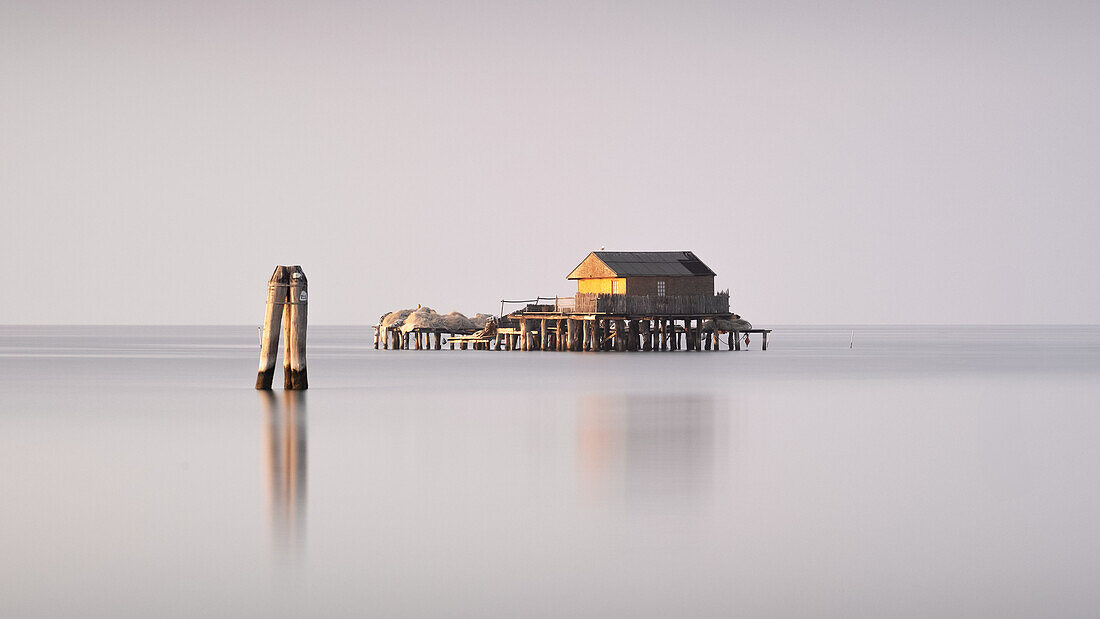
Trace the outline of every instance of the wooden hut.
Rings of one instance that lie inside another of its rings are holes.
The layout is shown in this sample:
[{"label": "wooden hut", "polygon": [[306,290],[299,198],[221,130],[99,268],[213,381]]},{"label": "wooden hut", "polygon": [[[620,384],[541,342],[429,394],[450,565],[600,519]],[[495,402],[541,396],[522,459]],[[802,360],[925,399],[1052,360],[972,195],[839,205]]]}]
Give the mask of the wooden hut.
[{"label": "wooden hut", "polygon": [[598,251],[590,253],[566,278],[578,281],[578,293],[618,294],[634,296],[650,296],[714,295],[714,272],[690,251],[647,251],[629,252]]},{"label": "wooden hut", "polygon": [[[715,273],[690,251],[629,252],[597,251],[589,254],[566,278],[579,281],[576,297],[539,297],[522,309],[502,316],[499,325],[491,334],[483,332],[451,336],[451,348],[457,341],[462,349],[471,343],[476,347],[515,350],[599,351],[618,350],[718,350],[720,334],[725,333],[729,350],[741,350],[742,336],[751,333],[763,334],[762,350],[766,350],[769,330],[752,328],[735,320],[737,316],[731,313],[729,291],[714,292]],[[540,304],[540,300],[553,298],[554,304]]]}]

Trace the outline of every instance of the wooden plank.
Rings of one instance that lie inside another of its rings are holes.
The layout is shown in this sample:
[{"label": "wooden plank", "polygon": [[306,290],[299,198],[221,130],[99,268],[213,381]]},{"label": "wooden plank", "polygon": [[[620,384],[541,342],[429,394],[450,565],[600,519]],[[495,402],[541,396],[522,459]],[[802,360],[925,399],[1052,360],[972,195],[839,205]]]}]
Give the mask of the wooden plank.
[{"label": "wooden plank", "polygon": [[267,390],[271,389],[278,353],[280,332],[287,290],[288,274],[284,266],[278,266],[269,279],[264,321],[261,339],[261,346],[258,372],[255,388],[261,390]]},{"label": "wooden plank", "polygon": [[289,267],[290,280],[288,290],[288,324],[287,338],[289,357],[289,372],[284,381],[284,388],[292,390],[304,390],[308,388],[306,353],[308,302],[308,285],[307,278],[299,265]]}]

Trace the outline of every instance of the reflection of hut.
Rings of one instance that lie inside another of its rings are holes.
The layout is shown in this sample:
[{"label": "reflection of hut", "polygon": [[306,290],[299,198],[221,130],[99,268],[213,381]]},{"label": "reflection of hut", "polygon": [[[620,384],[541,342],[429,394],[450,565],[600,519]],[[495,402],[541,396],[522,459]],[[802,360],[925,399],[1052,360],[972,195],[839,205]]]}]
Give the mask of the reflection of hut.
[{"label": "reflection of hut", "polygon": [[684,498],[698,494],[711,482],[716,442],[718,438],[715,401],[709,397],[652,396],[586,397],[579,402],[577,433],[577,464],[582,490],[591,497],[603,500],[619,496],[632,500],[672,496]]}]

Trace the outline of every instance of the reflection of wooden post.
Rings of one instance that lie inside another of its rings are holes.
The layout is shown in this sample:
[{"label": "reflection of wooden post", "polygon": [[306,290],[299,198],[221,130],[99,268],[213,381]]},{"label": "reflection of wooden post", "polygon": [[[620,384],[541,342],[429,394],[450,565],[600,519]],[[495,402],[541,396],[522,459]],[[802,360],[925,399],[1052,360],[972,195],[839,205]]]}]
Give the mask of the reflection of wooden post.
[{"label": "reflection of wooden post", "polygon": [[304,394],[286,391],[281,408],[272,394],[266,392],[263,404],[266,419],[265,428],[265,457],[266,482],[274,545],[277,552],[295,555],[300,553],[304,544],[307,495],[307,433]]},{"label": "reflection of wooden post", "polygon": [[287,358],[284,363],[287,370],[284,380],[284,389],[303,390],[308,388],[306,360],[306,341],[308,300],[307,279],[300,266],[286,267],[290,274],[290,281],[288,289],[287,320]]},{"label": "reflection of wooden post", "polygon": [[268,291],[265,317],[262,336],[259,369],[255,389],[270,389],[271,387],[278,353],[279,337],[286,296],[288,275],[285,267],[278,266],[270,278],[268,284]]}]

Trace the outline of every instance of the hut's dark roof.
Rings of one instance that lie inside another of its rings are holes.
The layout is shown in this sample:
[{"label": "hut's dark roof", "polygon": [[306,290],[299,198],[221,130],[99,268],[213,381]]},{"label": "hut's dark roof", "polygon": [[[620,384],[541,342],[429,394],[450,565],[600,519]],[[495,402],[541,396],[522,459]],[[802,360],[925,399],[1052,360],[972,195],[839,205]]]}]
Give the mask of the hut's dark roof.
[{"label": "hut's dark roof", "polygon": [[635,276],[713,276],[716,274],[691,252],[685,251],[629,252],[618,252],[598,251],[592,253],[620,277]]}]

